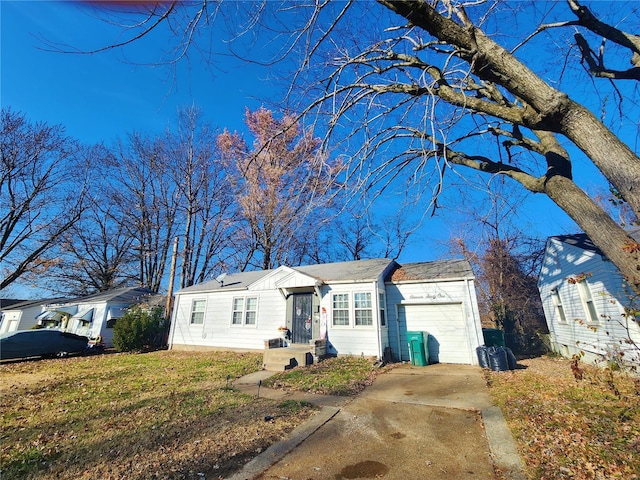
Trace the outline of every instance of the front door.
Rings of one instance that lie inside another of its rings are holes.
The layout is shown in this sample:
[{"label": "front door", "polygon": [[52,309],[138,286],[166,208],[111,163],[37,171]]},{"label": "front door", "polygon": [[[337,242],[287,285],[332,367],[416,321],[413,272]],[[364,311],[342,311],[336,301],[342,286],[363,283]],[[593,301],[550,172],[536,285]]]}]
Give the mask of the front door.
[{"label": "front door", "polygon": [[312,337],[312,302],[313,294],[310,293],[293,294],[293,310],[292,333],[292,343],[301,343],[308,344]]}]

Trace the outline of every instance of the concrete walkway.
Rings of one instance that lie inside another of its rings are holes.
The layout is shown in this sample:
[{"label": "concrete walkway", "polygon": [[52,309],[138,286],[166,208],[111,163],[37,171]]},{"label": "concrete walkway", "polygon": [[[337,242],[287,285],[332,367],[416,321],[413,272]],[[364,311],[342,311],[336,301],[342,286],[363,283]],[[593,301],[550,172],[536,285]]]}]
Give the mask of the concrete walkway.
[{"label": "concrete walkway", "polygon": [[[354,398],[317,395],[302,393],[289,394],[260,387],[260,397],[303,400],[322,407],[319,413],[292,432],[289,438],[274,445],[248,463],[243,470],[232,476],[228,480],[263,479],[322,480],[378,478],[403,480],[431,478],[441,480],[476,479],[526,479],[511,435],[499,408],[493,406],[480,367],[438,364],[426,367],[398,366],[378,376],[373,385]],[[258,381],[270,376],[271,372],[257,372],[235,382],[233,386],[246,393],[258,395]]]}]

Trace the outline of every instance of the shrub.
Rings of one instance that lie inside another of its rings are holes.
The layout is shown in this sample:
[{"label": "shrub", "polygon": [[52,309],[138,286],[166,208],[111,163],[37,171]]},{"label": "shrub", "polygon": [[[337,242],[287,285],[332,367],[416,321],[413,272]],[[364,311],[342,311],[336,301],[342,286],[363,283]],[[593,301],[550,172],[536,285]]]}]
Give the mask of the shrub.
[{"label": "shrub", "polygon": [[163,346],[167,324],[161,307],[156,307],[152,309],[143,308],[139,306],[134,306],[127,311],[122,318],[118,319],[114,327],[114,335],[113,342],[116,349],[120,351],[139,351],[145,348],[158,348]]}]

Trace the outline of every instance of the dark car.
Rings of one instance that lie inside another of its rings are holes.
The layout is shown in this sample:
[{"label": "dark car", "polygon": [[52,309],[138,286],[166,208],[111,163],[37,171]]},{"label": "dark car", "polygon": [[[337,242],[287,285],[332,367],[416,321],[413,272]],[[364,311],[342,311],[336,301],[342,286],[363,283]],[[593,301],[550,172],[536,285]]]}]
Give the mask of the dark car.
[{"label": "dark car", "polygon": [[87,337],[74,334],[54,329],[37,329],[35,330],[26,330],[7,332],[0,335],[0,360],[5,360],[41,356],[64,356],[75,353],[82,353],[87,349],[88,339]]}]

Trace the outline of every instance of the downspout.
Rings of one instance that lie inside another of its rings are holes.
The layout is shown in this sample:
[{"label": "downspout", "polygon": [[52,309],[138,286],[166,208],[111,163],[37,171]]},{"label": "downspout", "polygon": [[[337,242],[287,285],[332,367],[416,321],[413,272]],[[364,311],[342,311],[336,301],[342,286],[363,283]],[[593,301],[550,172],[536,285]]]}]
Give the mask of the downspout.
[{"label": "downspout", "polygon": [[[482,333],[478,331],[478,320],[480,320],[476,318],[476,312],[474,306],[478,303],[473,301],[475,297],[475,291],[472,291],[472,280],[467,278],[466,280],[467,288],[467,292],[469,300],[469,304],[471,309],[474,328],[476,336],[476,342],[478,342],[478,346],[484,344]],[[477,365],[477,356],[476,352],[471,349],[470,354],[474,365]]]},{"label": "downspout", "polygon": [[376,325],[378,345],[378,358],[381,362],[383,358],[381,335],[380,314],[379,296],[378,287],[377,288],[378,282],[374,281],[373,285],[374,289],[374,296],[373,307],[377,309],[375,310],[376,314]]},{"label": "downspout", "polygon": [[399,361],[402,361],[402,351],[401,347],[400,328],[399,310],[399,306],[397,303],[395,306],[395,310],[396,326],[397,331],[398,353],[398,357]]}]

